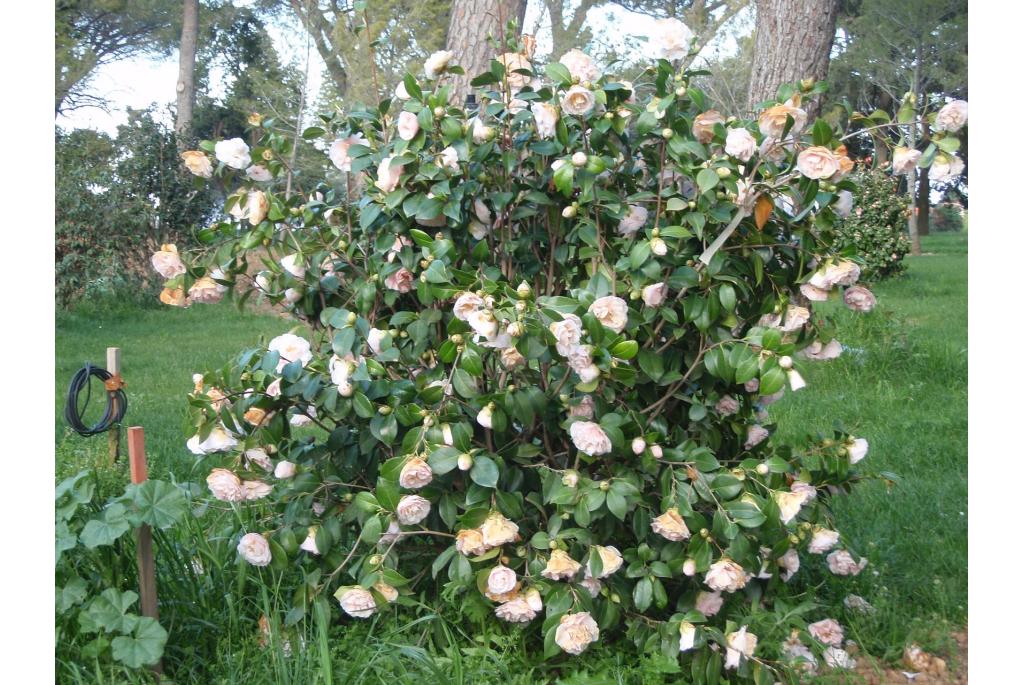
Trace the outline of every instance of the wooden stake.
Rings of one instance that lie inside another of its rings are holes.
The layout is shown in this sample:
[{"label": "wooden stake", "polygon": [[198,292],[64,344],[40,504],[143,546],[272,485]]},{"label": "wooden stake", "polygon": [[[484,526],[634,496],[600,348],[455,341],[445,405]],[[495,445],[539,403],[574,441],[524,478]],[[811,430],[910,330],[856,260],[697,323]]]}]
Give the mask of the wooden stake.
[{"label": "wooden stake", "polygon": [[[143,524],[137,530],[137,562],[139,574],[139,590],[141,610],[143,615],[159,620],[156,590],[155,565],[151,530],[149,525]],[[138,426],[131,426],[127,432],[131,483],[140,484],[148,479],[148,470],[145,456],[144,429]],[[158,662],[152,669],[158,673],[162,673],[162,662]]]},{"label": "wooden stake", "polygon": [[[119,424],[110,428],[108,435],[109,464],[112,466],[119,458],[120,437],[121,437]],[[121,352],[120,348],[114,347],[108,347],[106,352],[107,356],[106,370],[114,376],[120,376],[121,370]],[[112,402],[112,410],[116,413],[119,409],[118,400],[114,399]]]}]

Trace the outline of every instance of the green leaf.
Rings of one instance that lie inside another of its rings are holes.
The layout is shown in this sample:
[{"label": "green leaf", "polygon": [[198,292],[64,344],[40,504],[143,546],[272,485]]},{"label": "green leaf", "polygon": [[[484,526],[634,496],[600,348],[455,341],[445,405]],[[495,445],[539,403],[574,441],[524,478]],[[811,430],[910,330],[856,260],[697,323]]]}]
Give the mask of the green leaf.
[{"label": "green leaf", "polygon": [[80,535],[81,541],[87,548],[91,549],[104,545],[110,545],[130,529],[130,523],[126,517],[127,511],[124,505],[119,503],[114,503],[107,507],[100,518],[94,519],[87,522]]},{"label": "green leaf", "polygon": [[636,356],[639,350],[638,342],[630,340],[625,340],[614,345],[610,350],[610,352],[614,357],[625,360],[629,360]]},{"label": "green leaf", "polygon": [[497,464],[489,457],[485,455],[478,455],[474,460],[473,466],[470,472],[471,479],[480,486],[488,488],[492,488],[496,487],[500,473]]},{"label": "green leaf", "polygon": [[609,510],[618,520],[623,521],[627,511],[627,503],[625,497],[613,491],[608,491],[606,498],[606,504]]},{"label": "green leaf", "polygon": [[762,395],[772,395],[782,389],[785,384],[786,378],[785,372],[779,366],[772,366],[761,373],[759,392]]},{"label": "green leaf", "polygon": [[633,596],[634,605],[639,612],[643,612],[647,610],[651,603],[653,595],[653,587],[650,578],[644,576],[637,584],[634,589]]},{"label": "green leaf", "polygon": [[559,62],[554,62],[549,64],[545,68],[545,73],[553,82],[560,85],[572,83],[572,77],[567,67]]},{"label": "green leaf", "polygon": [[116,660],[132,668],[138,668],[156,663],[162,656],[168,635],[165,629],[153,618],[145,616],[138,618],[135,626],[130,635],[125,635],[114,638],[111,643],[112,655]]},{"label": "green leaf", "polygon": [[138,595],[132,591],[121,592],[113,588],[108,588],[92,600],[87,609],[79,615],[79,619],[82,629],[88,632],[97,632],[102,629],[106,632],[126,632],[130,631],[137,617],[127,613],[130,608],[138,599]]},{"label": "green leaf", "polygon": [[159,480],[148,480],[134,488],[133,501],[141,521],[159,529],[169,528],[183,517],[187,509],[187,499],[180,489],[169,483]]},{"label": "green leaf", "polygon": [[85,580],[77,576],[68,580],[63,588],[56,588],[56,608],[58,613],[64,613],[70,608],[82,602],[86,597],[88,593],[88,586]]},{"label": "green leaf", "polygon": [[455,469],[458,463],[458,458],[461,452],[453,447],[445,446],[436,449],[431,452],[427,460],[430,467],[435,475],[443,475]]},{"label": "green leaf", "polygon": [[714,188],[719,182],[719,177],[717,173],[714,169],[706,168],[700,171],[697,176],[697,183],[701,193],[702,194]]},{"label": "green leaf", "polygon": [[831,128],[825,119],[818,119],[813,126],[812,133],[813,141],[815,146],[826,146],[832,138],[833,133]]}]

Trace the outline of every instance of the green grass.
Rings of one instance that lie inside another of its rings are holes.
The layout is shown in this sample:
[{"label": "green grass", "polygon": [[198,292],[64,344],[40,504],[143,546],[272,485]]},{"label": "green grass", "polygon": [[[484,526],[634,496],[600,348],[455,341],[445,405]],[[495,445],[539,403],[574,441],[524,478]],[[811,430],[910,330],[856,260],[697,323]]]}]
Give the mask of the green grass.
[{"label": "green grass", "polygon": [[[838,360],[802,364],[809,388],[788,395],[770,409],[783,438],[829,429],[837,418],[855,435],[869,439],[868,471],[898,473],[899,481],[890,489],[873,481],[837,503],[838,528],[872,564],[857,578],[836,580],[827,573],[801,572],[794,584],[824,578],[814,590],[824,606],[816,617],[831,615],[847,626],[847,635],[873,654],[895,659],[910,640],[947,655],[949,630],[966,622],[967,574],[967,312],[966,233],[929,236],[922,241],[926,256],[910,258],[906,275],[874,287],[880,303],[874,312],[861,316],[829,304],[838,321],[838,337],[849,349]],[[672,663],[657,657],[636,657],[631,647],[603,643],[562,674],[541,660],[533,641],[520,639],[521,631],[463,615],[457,606],[437,615],[426,607],[395,609],[364,622],[336,621],[329,628],[309,619],[288,630],[302,632],[307,647],[286,658],[280,650],[257,647],[256,620],[276,601],[260,589],[255,570],[239,565],[228,541],[238,522],[230,511],[211,510],[158,537],[158,577],[162,618],[171,635],[164,662],[179,683],[486,683],[655,683],[679,681]],[[189,308],[95,310],[61,314],[57,320],[57,471],[60,476],[94,464],[107,453],[106,437],[82,438],[67,431],[60,416],[68,379],[86,360],[103,365],[106,346],[121,346],[129,400],[127,424],[145,426],[152,475],[201,482],[204,471],[185,447],[182,423],[192,373],[222,365],[243,348],[288,330],[293,322],[273,316],[244,313],[224,304]],[[866,597],[878,610],[867,618],[844,612],[840,601],[851,591]],[[63,682],[100,682],[91,663],[67,667]],[[117,492],[127,479],[123,462],[100,474],[109,492]],[[130,682],[140,676],[108,673],[102,682]],[[206,573],[193,573],[189,560],[200,552]],[[821,562],[804,557],[808,567]]]}]

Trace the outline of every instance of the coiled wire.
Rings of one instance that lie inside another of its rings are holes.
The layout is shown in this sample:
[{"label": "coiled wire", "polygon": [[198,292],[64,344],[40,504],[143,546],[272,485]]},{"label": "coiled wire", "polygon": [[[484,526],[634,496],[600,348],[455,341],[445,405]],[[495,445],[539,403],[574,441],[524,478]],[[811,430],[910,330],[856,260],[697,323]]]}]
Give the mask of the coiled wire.
[{"label": "coiled wire", "polygon": [[[101,419],[91,427],[84,424],[82,417],[85,413],[91,398],[91,380],[94,376],[104,383],[113,377],[107,370],[88,363],[72,377],[67,394],[64,412],[65,423],[82,436],[91,436],[105,432],[123,420],[127,407],[127,399],[123,387],[115,390],[103,390],[106,394],[106,409]],[[85,390],[85,404],[79,404],[79,396]]]}]

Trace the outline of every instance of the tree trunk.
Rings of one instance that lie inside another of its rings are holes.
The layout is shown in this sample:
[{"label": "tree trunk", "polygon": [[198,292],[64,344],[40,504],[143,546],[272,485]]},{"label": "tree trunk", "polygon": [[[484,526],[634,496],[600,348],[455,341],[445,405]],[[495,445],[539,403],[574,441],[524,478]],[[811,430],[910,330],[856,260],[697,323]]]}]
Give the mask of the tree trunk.
[{"label": "tree trunk", "polygon": [[[929,235],[930,227],[930,179],[927,171],[922,170],[919,176],[917,188],[916,199],[917,231],[918,236],[924,236]],[[924,122],[921,146],[926,148],[930,140],[930,129],[927,123]]]},{"label": "tree trunk", "polygon": [[[750,86],[748,93],[748,106],[752,111],[759,102],[774,99],[779,86],[806,78],[821,80],[827,77],[830,53],[834,38],[839,4],[838,0],[757,0],[754,53]],[[820,105],[817,99],[804,105],[811,119],[817,116]]]},{"label": "tree trunk", "polygon": [[503,45],[506,25],[510,20],[516,21],[517,31],[521,32],[527,0],[453,0],[447,38],[446,49],[454,53],[452,62],[462,67],[467,72],[463,75],[454,75],[450,84],[450,102],[461,106],[471,89],[468,83],[476,76],[490,69],[490,61],[504,51],[504,47],[496,50],[488,39],[488,34]]},{"label": "tree trunk", "polygon": [[175,128],[176,140],[179,152],[186,150],[190,144],[195,94],[194,78],[196,53],[198,34],[198,0],[183,0],[183,24],[181,37],[179,61],[179,73],[177,85],[177,106]]}]

